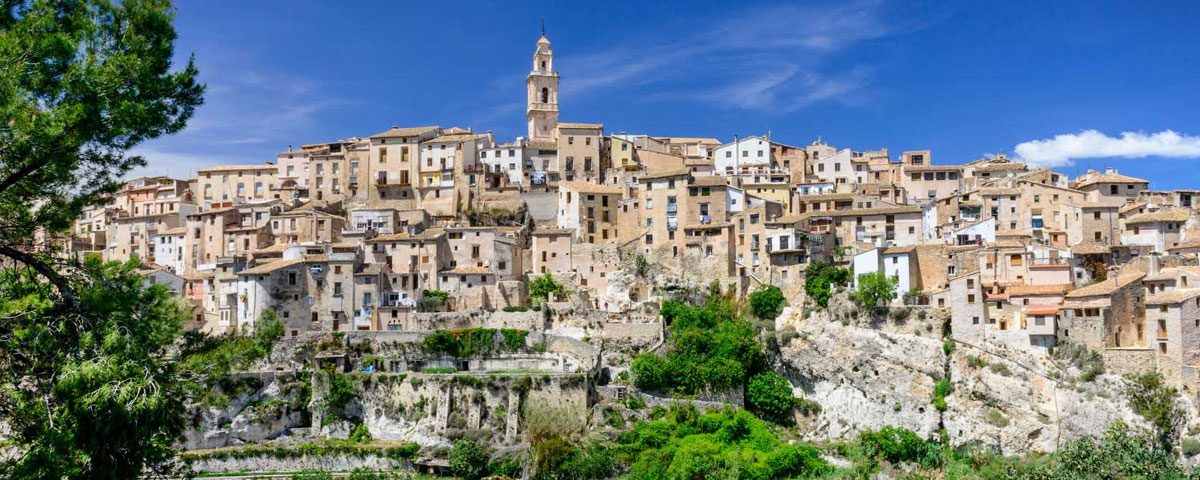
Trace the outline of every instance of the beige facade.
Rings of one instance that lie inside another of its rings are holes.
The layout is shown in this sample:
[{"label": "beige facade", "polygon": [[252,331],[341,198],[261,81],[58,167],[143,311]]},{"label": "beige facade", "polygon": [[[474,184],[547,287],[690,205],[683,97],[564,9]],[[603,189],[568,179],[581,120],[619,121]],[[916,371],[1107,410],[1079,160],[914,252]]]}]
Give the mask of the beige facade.
[{"label": "beige facade", "polygon": [[558,148],[558,172],[550,172],[557,175],[557,181],[572,181],[599,182],[603,176],[601,150],[603,139],[603,126],[599,124],[575,123],[558,123],[556,133]]},{"label": "beige facade", "polygon": [[204,209],[235,205],[247,201],[281,198],[282,194],[273,190],[280,185],[278,177],[278,167],[270,163],[261,165],[240,165],[222,166],[199,170],[196,197]]},{"label": "beige facade", "polygon": [[564,181],[559,184],[557,224],[559,228],[575,230],[577,239],[581,242],[592,243],[605,243],[618,241],[618,214],[624,191],[620,188],[575,181]]}]

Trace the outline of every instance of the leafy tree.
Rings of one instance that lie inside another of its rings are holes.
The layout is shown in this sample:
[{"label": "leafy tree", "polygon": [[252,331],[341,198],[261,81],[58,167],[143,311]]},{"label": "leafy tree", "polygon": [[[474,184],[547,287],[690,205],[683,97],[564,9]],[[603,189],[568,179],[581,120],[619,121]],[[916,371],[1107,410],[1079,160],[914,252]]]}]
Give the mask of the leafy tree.
[{"label": "leafy tree", "polygon": [[83,208],[101,203],[121,186],[118,179],[146,161],[127,153],[141,142],[181,130],[202,100],[203,87],[197,81],[198,72],[190,60],[180,71],[172,71],[175,35],[171,3],[161,0],[91,1],[12,0],[0,9],[0,182],[0,255],[15,264],[0,275],[0,307],[4,312],[0,332],[0,421],[11,428],[7,439],[18,454],[0,461],[0,475],[9,478],[133,478],[165,468],[182,428],[182,393],[165,350],[179,336],[183,311],[162,287],[145,287],[133,264],[105,264],[96,259],[67,259],[51,241],[67,230]]},{"label": "leafy tree", "polygon": [[746,411],[730,409],[712,413],[701,413],[689,404],[675,404],[664,418],[637,424],[633,430],[620,436],[617,449],[621,457],[632,463],[627,478],[638,480],[647,479],[677,479],[732,478],[766,479],[771,478],[814,478],[831,472],[831,467],[821,458],[819,450],[807,445],[790,445],[780,440],[765,423]]},{"label": "leafy tree", "polygon": [[547,301],[551,295],[560,296],[565,295],[565,289],[561,284],[556,281],[550,273],[544,273],[542,276],[536,277],[529,283],[529,291],[530,297],[539,303]]},{"label": "leafy tree", "polygon": [[762,285],[749,295],[748,302],[749,301],[750,312],[755,316],[764,320],[774,320],[780,315],[786,301],[779,287],[772,285]]},{"label": "leafy tree", "polygon": [[179,336],[187,315],[174,296],[161,285],[145,286],[136,263],[102,262],[96,255],[82,261],[79,274],[67,277],[64,285],[78,296],[78,308],[66,309],[54,285],[41,282],[32,268],[13,268],[0,272],[0,364],[0,412],[10,428],[9,439],[19,448],[20,455],[0,463],[0,478],[139,478],[145,469],[162,471],[174,456],[174,444],[183,432],[183,387],[166,352]]},{"label": "leafy tree", "polygon": [[872,308],[887,304],[895,298],[898,279],[887,275],[882,271],[859,275],[857,288],[852,297],[861,307]]},{"label": "leafy tree", "polygon": [[748,377],[762,370],[765,360],[764,347],[757,342],[753,326],[748,322],[738,317],[734,304],[724,297],[710,297],[705,304],[696,306],[671,301],[665,302],[661,311],[671,323],[671,334],[667,342],[671,348],[664,358],[650,353],[636,357],[631,367],[635,385],[639,388],[655,391],[670,391],[690,396],[705,391],[724,391],[742,386]]},{"label": "leafy tree", "polygon": [[260,316],[255,324],[254,331],[254,337],[265,349],[269,350],[276,340],[282,337],[284,333],[284,326],[273,310],[265,310]]},{"label": "leafy tree", "polygon": [[826,307],[835,287],[843,286],[850,280],[850,273],[848,269],[836,267],[824,262],[816,262],[808,266],[805,273],[805,291],[809,298],[822,308]]},{"label": "leafy tree", "polygon": [[1186,421],[1186,416],[1178,401],[1178,393],[1176,389],[1165,384],[1162,374],[1155,372],[1150,372],[1131,378],[1126,392],[1132,408],[1150,423],[1161,448],[1170,452],[1179,436],[1180,430]]},{"label": "leafy tree", "polygon": [[786,422],[796,403],[790,382],[785,378],[773,372],[765,372],[752,377],[748,385],[746,397],[747,407],[761,417],[777,421]]},{"label": "leafy tree", "polygon": [[487,470],[489,455],[485,449],[471,440],[463,439],[454,443],[450,451],[448,460],[450,471],[457,477],[467,480],[479,480],[488,474]]}]

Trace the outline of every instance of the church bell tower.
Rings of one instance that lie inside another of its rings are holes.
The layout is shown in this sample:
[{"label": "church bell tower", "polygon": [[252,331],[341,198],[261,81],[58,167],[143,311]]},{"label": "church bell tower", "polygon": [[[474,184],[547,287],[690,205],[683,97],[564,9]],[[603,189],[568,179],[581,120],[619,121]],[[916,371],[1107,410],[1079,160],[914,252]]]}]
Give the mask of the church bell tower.
[{"label": "church bell tower", "polygon": [[553,54],[543,26],[541,37],[539,38],[533,58],[533,67],[527,78],[527,114],[528,138],[532,141],[553,142],[558,121],[558,75],[553,68]]}]

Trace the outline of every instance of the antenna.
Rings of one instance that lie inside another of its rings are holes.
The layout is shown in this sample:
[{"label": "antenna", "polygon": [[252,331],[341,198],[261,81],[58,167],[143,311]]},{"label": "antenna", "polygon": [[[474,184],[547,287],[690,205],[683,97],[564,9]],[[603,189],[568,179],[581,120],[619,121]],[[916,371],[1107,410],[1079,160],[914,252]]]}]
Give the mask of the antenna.
[{"label": "antenna", "polygon": [[541,35],[544,37],[546,33],[545,28],[545,23],[544,18],[543,16],[541,23]]}]

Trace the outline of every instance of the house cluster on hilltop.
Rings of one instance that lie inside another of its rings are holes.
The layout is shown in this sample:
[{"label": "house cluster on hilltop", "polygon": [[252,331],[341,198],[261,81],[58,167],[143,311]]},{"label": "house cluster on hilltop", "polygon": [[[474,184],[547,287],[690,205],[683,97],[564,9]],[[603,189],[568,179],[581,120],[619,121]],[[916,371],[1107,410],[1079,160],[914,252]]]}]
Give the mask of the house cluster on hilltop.
[{"label": "house cluster on hilltop", "polygon": [[603,124],[559,122],[559,80],[548,38],[539,38],[527,82],[527,136],[499,143],[491,133],[435,126],[394,127],[366,136],[288,148],[266,163],[202,168],[190,179],[148,177],[131,180],[107,204],[82,213],[68,241],[71,252],[95,252],[110,260],[140,259],[152,281],[170,286],[195,304],[193,327],[219,333],[251,329],[263,311],[275,311],[291,336],[305,331],[406,330],[416,309],[491,310],[527,304],[527,282],[546,273],[571,286],[580,307],[619,314],[659,296],[655,282],[637,281],[631,258],[661,266],[665,272],[744,293],[769,283],[793,292],[811,263],[825,261],[852,266],[856,274],[882,271],[898,280],[897,300],[950,309],[953,335],[964,341],[998,340],[1045,348],[1067,340],[1102,352],[1113,370],[1158,370],[1178,385],[1194,386],[1200,345],[1200,228],[1196,223],[1198,190],[1152,191],[1147,181],[1108,170],[1075,178],[998,156],[957,165],[933,164],[931,151],[857,151],[816,141],[797,147],[760,134],[731,140],[606,133]]}]

